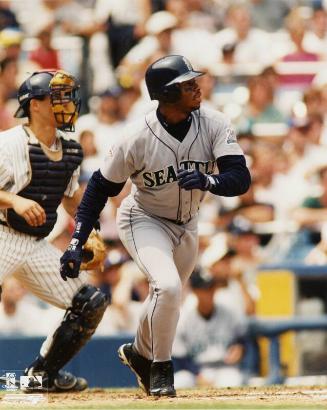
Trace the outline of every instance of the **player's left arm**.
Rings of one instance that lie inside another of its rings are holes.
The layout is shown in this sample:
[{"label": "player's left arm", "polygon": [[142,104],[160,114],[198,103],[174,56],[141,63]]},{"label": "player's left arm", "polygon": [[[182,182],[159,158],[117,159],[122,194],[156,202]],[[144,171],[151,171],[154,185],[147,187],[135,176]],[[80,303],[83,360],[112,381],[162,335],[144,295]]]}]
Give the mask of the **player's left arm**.
[{"label": "player's left arm", "polygon": [[250,173],[246,165],[245,159],[243,155],[226,155],[217,159],[217,165],[219,170],[219,174],[214,174],[210,175],[202,173],[197,170],[179,170],[177,176],[179,185],[186,190],[199,189],[203,191],[208,191],[216,195],[231,197],[232,196],[237,196],[245,193],[249,188],[251,181]]},{"label": "player's left arm", "polygon": [[219,174],[211,174],[213,175],[204,174],[197,170],[179,170],[177,176],[179,185],[185,190],[198,189],[205,191],[209,191],[216,195],[231,197],[241,195],[248,191],[251,181],[251,176],[246,164],[245,158],[241,149],[237,142],[236,136],[235,132],[228,121],[223,121],[221,129],[211,133],[215,135],[212,142],[212,152],[216,159],[217,165],[219,170]]},{"label": "player's left arm", "polygon": [[209,191],[214,194],[222,196],[235,196],[244,194],[249,189],[251,182],[251,176],[249,170],[246,165],[245,157],[242,155],[225,155],[217,159],[217,165],[219,170],[219,174],[214,174],[208,177],[210,184]]}]

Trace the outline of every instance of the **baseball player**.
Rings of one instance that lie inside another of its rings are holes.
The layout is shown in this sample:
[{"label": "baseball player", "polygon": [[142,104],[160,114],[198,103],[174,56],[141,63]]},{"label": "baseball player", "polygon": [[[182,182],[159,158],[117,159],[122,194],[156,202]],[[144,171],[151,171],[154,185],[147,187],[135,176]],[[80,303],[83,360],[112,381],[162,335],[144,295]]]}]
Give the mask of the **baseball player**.
[{"label": "baseball player", "polygon": [[194,387],[198,384],[204,384],[215,387],[239,386],[243,384],[244,379],[239,364],[244,352],[244,344],[247,327],[245,316],[238,315],[231,309],[215,301],[215,293],[225,286],[224,281],[219,281],[205,272],[196,269],[192,274],[189,281],[192,293],[196,300],[196,304],[187,304],[182,307],[181,313],[173,346],[174,361],[178,370],[175,374],[175,387],[186,388]]},{"label": "baseball player", "polygon": [[[61,259],[61,273],[63,277],[78,277],[83,245],[108,198],[115,196],[121,191],[127,179],[131,178],[133,184],[131,193],[122,203],[118,212],[117,221],[120,239],[149,281],[150,290],[134,343],[121,346],[119,350],[120,359],[136,374],[140,386],[149,394],[155,396],[175,396],[171,351],[179,315],[182,289],[193,269],[196,261],[198,244],[197,229],[198,208],[207,190],[216,195],[233,196],[246,192],[250,184],[250,175],[245,163],[245,159],[228,120],[222,113],[207,109],[200,109],[201,93],[195,78],[205,73],[194,71],[189,62],[183,56],[171,55],[158,60],[147,68],[145,79],[151,99],[160,101],[158,108],[127,127],[121,140],[112,146],[102,167],[91,177],[76,216],[77,224],[72,240],[75,249],[68,248]],[[214,173],[216,163],[219,169],[219,174]]]},{"label": "baseball player", "polygon": [[79,278],[63,281],[59,273],[61,252],[44,239],[50,233],[57,219],[57,208],[61,202],[66,210],[73,216],[82,195],[78,184],[79,167],[83,157],[81,146],[73,140],[68,139],[64,131],[72,131],[78,115],[80,101],[76,79],[64,71],[45,71],[34,73],[21,84],[18,93],[19,107],[15,115],[19,118],[28,117],[28,123],[14,127],[0,134],[0,285],[7,275],[13,274],[24,286],[41,299],[67,311],[64,318],[53,334],[49,335],[41,347],[40,354],[25,372],[27,376],[42,375],[44,388],[53,391],[76,391],[85,389],[87,384],[86,380],[60,370],[80,349],[94,333],[107,305],[106,297],[96,288],[87,284],[86,272],[82,272]]}]

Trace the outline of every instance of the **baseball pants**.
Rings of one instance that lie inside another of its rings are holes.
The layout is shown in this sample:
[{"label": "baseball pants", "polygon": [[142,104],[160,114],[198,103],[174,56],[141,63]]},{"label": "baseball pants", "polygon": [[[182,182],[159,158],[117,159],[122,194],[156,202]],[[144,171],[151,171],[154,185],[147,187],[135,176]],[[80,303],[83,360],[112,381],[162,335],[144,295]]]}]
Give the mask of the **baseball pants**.
[{"label": "baseball pants", "polygon": [[117,220],[119,235],[124,245],[140,269],[147,276],[150,286],[149,295],[144,303],[143,310],[135,340],[135,349],[143,356],[154,361],[166,361],[171,359],[172,346],[176,330],[182,297],[182,289],[192,272],[196,262],[198,246],[197,227],[197,217],[193,219],[185,225],[180,226],[161,218],[149,215],[135,205],[130,206],[130,201],[125,200],[118,211]]},{"label": "baseball pants", "polygon": [[[81,286],[87,282],[87,272],[81,272],[78,278],[74,279],[68,278],[66,283],[61,277],[59,272],[60,268],[60,259],[62,252],[58,249],[43,239],[40,240],[34,237],[16,231],[6,226],[0,225],[0,284],[4,281],[5,277],[11,274],[21,282],[25,288],[44,301],[63,309],[67,309],[71,304],[73,297]],[[47,351],[47,347],[51,342],[53,331],[48,337],[42,346],[41,353],[44,357]]]}]

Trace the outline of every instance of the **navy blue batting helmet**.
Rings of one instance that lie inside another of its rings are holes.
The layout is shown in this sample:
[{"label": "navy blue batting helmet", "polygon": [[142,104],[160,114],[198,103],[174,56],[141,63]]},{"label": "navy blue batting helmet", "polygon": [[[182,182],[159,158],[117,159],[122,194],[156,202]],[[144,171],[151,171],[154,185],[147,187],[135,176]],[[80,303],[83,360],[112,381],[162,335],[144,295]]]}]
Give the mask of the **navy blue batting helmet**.
[{"label": "navy blue batting helmet", "polygon": [[190,80],[204,74],[202,71],[195,71],[189,61],[184,57],[180,55],[168,55],[152,63],[148,68],[145,75],[145,81],[151,99],[171,103],[177,102],[180,97],[180,89],[176,85]]}]

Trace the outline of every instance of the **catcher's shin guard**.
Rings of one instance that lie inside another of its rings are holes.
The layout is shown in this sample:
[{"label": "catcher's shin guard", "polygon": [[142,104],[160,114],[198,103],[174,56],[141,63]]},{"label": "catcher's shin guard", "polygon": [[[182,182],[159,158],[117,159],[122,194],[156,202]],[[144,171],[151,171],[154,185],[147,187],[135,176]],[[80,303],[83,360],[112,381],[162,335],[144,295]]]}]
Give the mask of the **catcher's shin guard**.
[{"label": "catcher's shin guard", "polygon": [[47,353],[38,364],[42,363],[41,367],[33,370],[43,371],[50,375],[55,375],[86,343],[91,337],[95,331],[103,315],[105,310],[109,303],[107,296],[94,286],[88,285],[84,285],[74,296],[71,307],[67,309],[66,313],[63,320],[55,332],[53,336],[52,342]]}]

